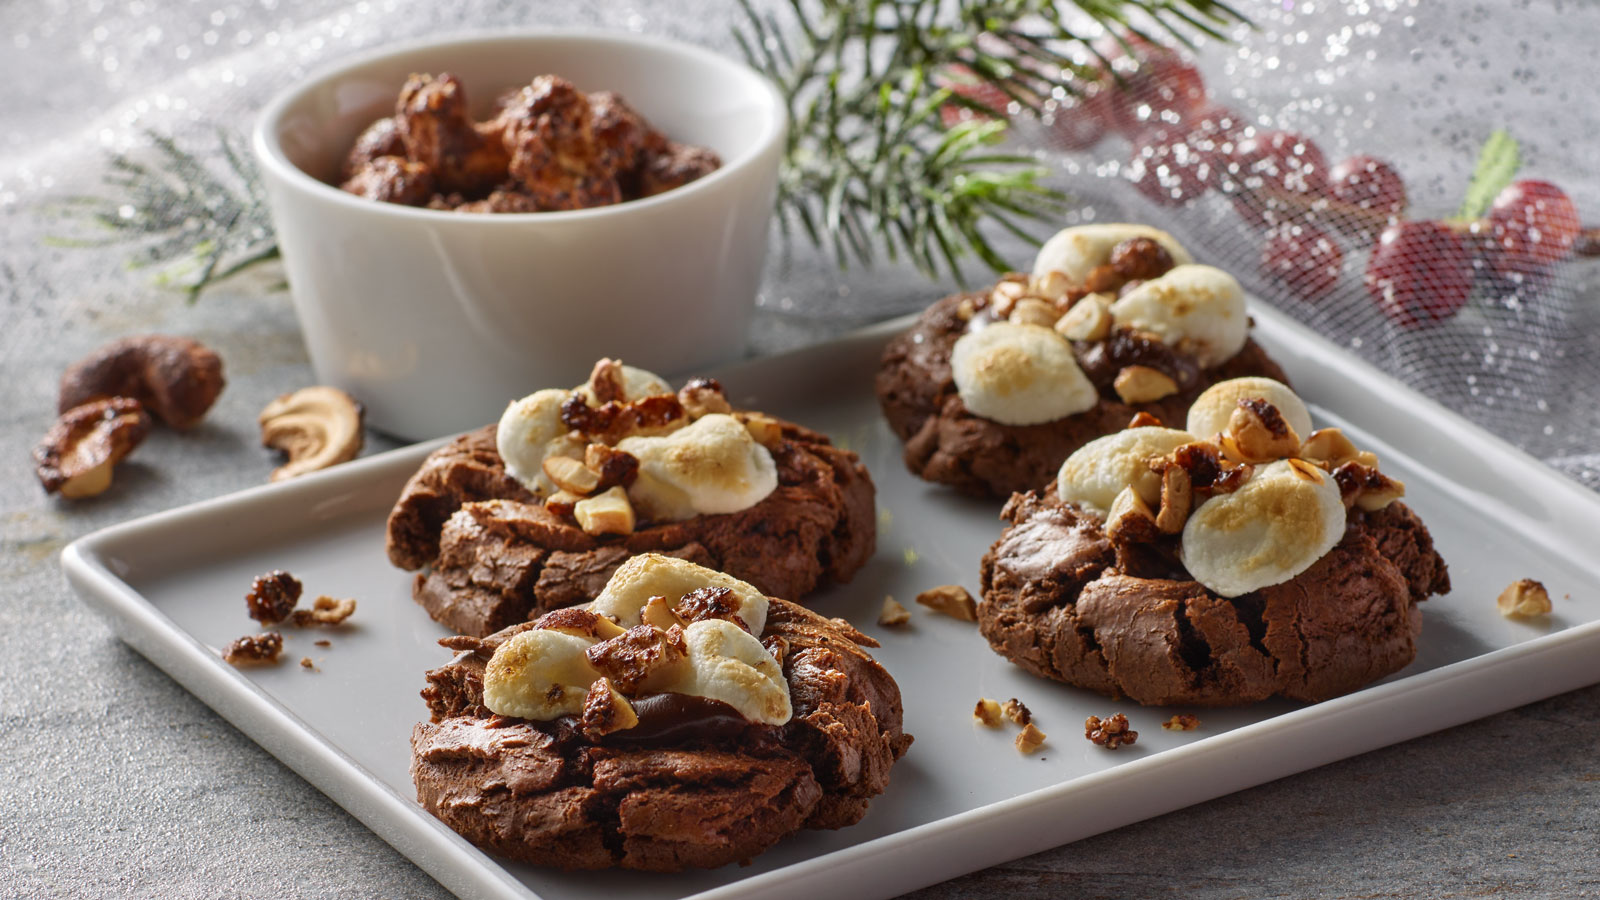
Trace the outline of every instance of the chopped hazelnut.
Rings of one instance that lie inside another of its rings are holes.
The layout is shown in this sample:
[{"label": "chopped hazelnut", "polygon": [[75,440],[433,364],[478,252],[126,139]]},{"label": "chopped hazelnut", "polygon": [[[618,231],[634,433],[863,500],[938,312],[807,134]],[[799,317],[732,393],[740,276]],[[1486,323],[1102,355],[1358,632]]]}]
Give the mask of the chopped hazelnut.
[{"label": "chopped hazelnut", "polygon": [[1035,297],[1022,297],[1016,301],[1008,317],[1010,323],[1022,325],[1034,325],[1046,328],[1054,327],[1059,315],[1054,303]]},{"label": "chopped hazelnut", "polygon": [[1163,471],[1162,480],[1160,509],[1155,519],[1157,529],[1166,534],[1176,534],[1182,531],[1191,510],[1193,498],[1192,487],[1187,470],[1177,465],[1170,465]]},{"label": "chopped hazelnut", "polygon": [[1009,319],[1011,312],[1017,303],[1027,292],[1027,285],[1018,282],[1001,280],[991,292],[991,302],[996,318]]},{"label": "chopped hazelnut", "polygon": [[1192,714],[1176,714],[1162,723],[1162,728],[1166,730],[1181,731],[1191,731],[1199,728],[1200,720]]},{"label": "chopped hazelnut", "polygon": [[620,486],[615,486],[596,496],[581,500],[574,505],[573,514],[580,528],[589,535],[615,534],[632,534],[636,525],[635,513],[624,489]]},{"label": "chopped hazelnut", "polygon": [[598,406],[612,401],[626,402],[625,380],[621,362],[608,358],[602,358],[595,363],[587,384]]},{"label": "chopped hazelnut", "polygon": [[675,625],[681,626],[686,623],[673,609],[666,597],[662,596],[652,596],[641,609],[640,616],[641,622],[663,630],[668,629]]},{"label": "chopped hazelnut", "polygon": [[1130,487],[1122,490],[1115,499],[1106,517],[1104,531],[1109,538],[1126,543],[1147,543],[1155,541],[1162,535],[1156,521],[1156,517],[1145,500]]},{"label": "chopped hazelnut", "polygon": [[933,610],[963,621],[977,622],[976,604],[970,593],[965,588],[958,585],[942,585],[917,594],[916,602]]},{"label": "chopped hazelnut", "polygon": [[1258,398],[1243,398],[1232,412],[1223,439],[1223,449],[1232,458],[1241,462],[1257,463],[1292,457],[1300,450],[1300,440],[1293,428],[1274,405]]},{"label": "chopped hazelnut", "polygon": [[1009,698],[1002,706],[1002,711],[1006,717],[1019,726],[1027,726],[1032,720],[1032,713],[1018,698]]},{"label": "chopped hazelnut", "polygon": [[714,378],[696,378],[687,383],[678,393],[680,403],[691,418],[698,419],[707,414],[719,413],[724,414],[731,413],[732,409],[726,398],[723,386]]},{"label": "chopped hazelnut", "polygon": [[689,665],[682,627],[675,626],[664,631],[650,625],[640,625],[606,641],[590,646],[584,653],[592,666],[611,679],[620,691],[632,695],[650,691],[677,680]]},{"label": "chopped hazelnut", "polygon": [[584,467],[599,476],[596,489],[605,489],[616,485],[629,486],[636,480],[639,467],[638,459],[625,451],[617,450],[602,443],[590,443],[585,450]]},{"label": "chopped hazelnut", "polygon": [[563,456],[549,456],[542,461],[543,473],[562,491],[581,496],[587,496],[598,488],[601,480],[599,473],[585,466],[583,461]]},{"label": "chopped hazelnut", "polygon": [[291,617],[294,626],[305,627],[317,625],[333,626],[341,624],[353,614],[356,608],[356,601],[351,598],[335,598],[324,595],[316,599],[311,609],[295,609]]},{"label": "chopped hazelnut", "polygon": [[1124,714],[1118,713],[1105,719],[1095,716],[1089,716],[1085,722],[1085,737],[1092,742],[1108,749],[1115,749],[1123,745],[1130,745],[1136,742],[1139,733],[1130,729],[1128,720]]},{"label": "chopped hazelnut", "polygon": [[1030,722],[1025,724],[1022,730],[1016,737],[1014,743],[1018,751],[1024,754],[1031,754],[1037,751],[1047,740],[1047,735]]},{"label": "chopped hazelnut", "polygon": [[1502,615],[1513,618],[1545,616],[1549,614],[1553,608],[1548,591],[1541,582],[1531,579],[1520,579],[1507,587],[1497,598],[1497,607]]},{"label": "chopped hazelnut", "polygon": [[1140,411],[1135,413],[1125,428],[1129,429],[1143,427],[1162,427],[1162,421],[1157,417],[1145,411]]},{"label": "chopped hazelnut", "polygon": [[910,620],[910,611],[891,596],[886,596],[879,616],[877,620],[879,625],[887,627],[896,627],[906,625]]},{"label": "chopped hazelnut", "polygon": [[289,618],[298,602],[303,590],[301,582],[286,571],[276,570],[256,577],[245,599],[249,616],[265,625],[275,624]]},{"label": "chopped hazelnut", "polygon": [[1052,299],[1065,296],[1071,287],[1070,279],[1067,274],[1058,270],[1051,270],[1033,281],[1032,288],[1037,295]]},{"label": "chopped hazelnut", "polygon": [[534,623],[535,629],[544,629],[572,635],[594,641],[605,641],[622,634],[626,631],[608,617],[580,607],[567,607],[550,611],[540,616]]},{"label": "chopped hazelnut", "polygon": [[585,498],[565,491],[557,491],[544,500],[544,508],[553,514],[562,517],[567,517],[572,515],[576,504]]},{"label": "chopped hazelnut", "polygon": [[593,683],[585,696],[580,721],[580,730],[590,739],[597,739],[611,733],[636,727],[639,721],[637,714],[627,699],[618,692],[609,679],[602,677]]},{"label": "chopped hazelnut", "polygon": [[1174,379],[1159,370],[1147,366],[1137,365],[1129,365],[1120,370],[1114,380],[1113,388],[1122,401],[1129,404],[1154,402],[1178,392],[1178,384]]},{"label": "chopped hazelnut", "polygon": [[1352,442],[1339,428],[1331,427],[1316,430],[1303,441],[1299,453],[1300,458],[1323,464],[1331,469],[1355,458],[1359,452]]},{"label": "chopped hazelnut", "polygon": [[236,639],[225,647],[222,654],[225,661],[235,666],[243,666],[267,664],[275,664],[279,661],[283,646],[283,638],[279,632],[264,632],[258,634],[244,636]]},{"label": "chopped hazelnut", "polygon": [[957,318],[964,322],[968,322],[976,315],[977,309],[975,303],[970,299],[962,299],[957,306],[956,314]]},{"label": "chopped hazelnut", "polygon": [[1357,506],[1366,511],[1375,511],[1383,508],[1404,495],[1405,489],[1403,483],[1357,461],[1352,460],[1334,469],[1332,474],[1340,489],[1342,498],[1347,508]]},{"label": "chopped hazelnut", "polygon": [[763,414],[753,413],[744,417],[744,425],[754,441],[770,450],[776,450],[781,444],[783,439],[782,426],[777,420]]},{"label": "chopped hazelnut", "polygon": [[1111,331],[1112,319],[1109,310],[1109,303],[1103,295],[1091,294],[1074,303],[1055,323],[1054,329],[1066,339],[1078,341],[1103,341]]},{"label": "chopped hazelnut", "polygon": [[986,727],[997,728],[1002,725],[1002,711],[1001,706],[997,701],[987,698],[980,698],[975,705],[973,712],[973,716],[975,720]]}]

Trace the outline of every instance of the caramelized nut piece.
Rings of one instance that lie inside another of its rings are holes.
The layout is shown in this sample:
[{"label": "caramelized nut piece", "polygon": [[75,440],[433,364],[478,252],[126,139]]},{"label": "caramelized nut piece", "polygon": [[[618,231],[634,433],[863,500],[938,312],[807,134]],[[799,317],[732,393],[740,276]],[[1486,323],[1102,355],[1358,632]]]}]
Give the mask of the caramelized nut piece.
[{"label": "caramelized nut piece", "polygon": [[1025,724],[1021,732],[1015,737],[1014,744],[1017,750],[1024,754],[1031,754],[1040,749],[1047,739],[1047,735],[1030,722]]},{"label": "caramelized nut piece", "polygon": [[102,346],[72,366],[61,377],[58,414],[97,400],[119,397],[136,399],[158,420],[175,429],[185,430],[197,424],[217,399],[225,384],[221,359],[215,352],[192,339],[165,335],[144,335],[120,339]]},{"label": "caramelized nut piece", "polygon": [[1032,288],[1034,294],[1052,299],[1064,297],[1072,287],[1069,276],[1065,273],[1058,270],[1051,270],[1033,281]]},{"label": "caramelized nut piece", "polygon": [[1112,323],[1108,300],[1102,294],[1090,294],[1072,305],[1055,323],[1054,329],[1065,338],[1076,341],[1102,341],[1109,335]]},{"label": "caramelized nut piece", "polygon": [[262,410],[258,417],[262,445],[285,452],[288,462],[271,473],[271,480],[276,482],[354,459],[360,452],[364,439],[362,406],[344,391],[329,386],[313,386],[280,396]]},{"label": "caramelized nut piece", "polygon": [[615,534],[626,535],[633,533],[636,523],[634,511],[623,487],[615,486],[596,496],[578,501],[574,506],[573,515],[582,530],[589,535]]},{"label": "caramelized nut piece", "polygon": [[660,629],[664,631],[676,625],[681,626],[685,624],[684,620],[677,615],[666,597],[657,595],[651,597],[641,609],[640,614],[641,622]]},{"label": "caramelized nut piece", "polygon": [[974,707],[973,716],[975,720],[986,727],[997,728],[1002,725],[1002,710],[1000,705],[997,701],[987,698],[980,698]]},{"label": "caramelized nut piece", "polygon": [[272,664],[279,662],[283,647],[283,638],[279,632],[265,632],[237,638],[225,647],[222,654],[225,661],[235,666],[242,666]]},{"label": "caramelized nut piece", "polygon": [[595,363],[587,383],[594,398],[595,405],[600,406],[613,401],[621,403],[627,402],[626,393],[626,384],[621,361],[603,357]]},{"label": "caramelized nut piece", "polygon": [[1331,469],[1355,458],[1359,451],[1341,429],[1333,427],[1316,430],[1303,441],[1299,453],[1300,458],[1323,464]]},{"label": "caramelized nut piece", "polygon": [[1157,369],[1140,365],[1129,365],[1120,370],[1114,380],[1113,388],[1123,402],[1131,404],[1154,402],[1178,392],[1178,384],[1174,379]]},{"label": "caramelized nut piece", "polygon": [[688,382],[678,393],[680,403],[691,418],[698,419],[705,415],[717,413],[730,414],[732,409],[726,398],[724,389],[716,379],[708,378],[697,378]]},{"label": "caramelized nut piece", "polygon": [[970,299],[962,299],[957,306],[956,315],[959,320],[963,322],[968,322],[976,315],[977,309],[976,304]]},{"label": "caramelized nut piece", "polygon": [[1135,413],[1125,428],[1129,429],[1143,427],[1162,427],[1162,423],[1159,418],[1145,411],[1140,411]]},{"label": "caramelized nut piece", "polygon": [[1011,313],[1016,304],[1027,292],[1027,285],[1018,282],[1003,280],[991,291],[990,300],[995,316],[1000,319],[1009,319]]},{"label": "caramelized nut piece", "polygon": [[1014,723],[1020,726],[1027,726],[1032,720],[1032,713],[1018,698],[1009,698],[1002,706],[1002,712]]},{"label": "caramelized nut piece", "polygon": [[1191,731],[1199,728],[1200,720],[1192,714],[1176,714],[1162,723],[1162,728],[1166,730],[1179,731]]},{"label": "caramelized nut piece", "polygon": [[1141,496],[1130,486],[1122,490],[1114,500],[1105,520],[1105,534],[1113,540],[1129,543],[1147,543],[1157,540],[1162,533],[1157,525],[1155,515]]},{"label": "caramelized nut piece", "polygon": [[545,499],[544,504],[545,509],[555,515],[565,517],[573,515],[576,504],[585,498],[565,491],[558,491]]},{"label": "caramelized nut piece", "polygon": [[963,621],[977,622],[976,604],[972,596],[965,588],[958,585],[942,585],[917,594],[916,602],[933,610]]},{"label": "caramelized nut piece", "polygon": [[633,695],[651,691],[678,680],[690,666],[682,627],[675,626],[664,631],[650,625],[639,625],[618,636],[592,646],[585,651],[586,659],[594,668],[610,678],[622,693]]},{"label": "caramelized nut piece", "polygon": [[782,426],[777,420],[760,413],[753,413],[744,417],[743,423],[753,439],[759,444],[771,451],[776,450],[783,441]]},{"label": "caramelized nut piece", "polygon": [[886,596],[879,616],[877,620],[878,624],[885,627],[896,627],[906,625],[910,620],[910,611],[891,596]]},{"label": "caramelized nut piece", "polygon": [[789,652],[790,645],[788,639],[780,635],[770,635],[761,641],[763,647],[781,668]]},{"label": "caramelized nut piece", "polygon": [[585,696],[580,721],[580,729],[591,741],[612,733],[637,727],[639,719],[628,700],[619,693],[608,678],[602,677],[593,683]]},{"label": "caramelized nut piece", "polygon": [[585,466],[583,462],[573,458],[564,456],[549,456],[542,461],[542,472],[562,491],[581,496],[586,496],[598,488],[601,480],[599,473]]},{"label": "caramelized nut piece", "polygon": [[1128,720],[1124,714],[1118,713],[1105,719],[1095,716],[1089,716],[1085,723],[1085,737],[1092,742],[1108,749],[1115,749],[1123,745],[1130,745],[1136,742],[1139,733],[1130,729]]},{"label": "caramelized nut piece", "polygon": [[275,624],[288,618],[294,610],[303,591],[303,584],[286,571],[276,570],[255,578],[246,596],[247,612],[249,616],[265,625]]},{"label": "caramelized nut piece", "polygon": [[352,598],[338,598],[322,595],[315,600],[312,609],[295,609],[292,614],[292,623],[300,628],[318,625],[332,626],[341,624],[355,612],[357,602]]},{"label": "caramelized nut piece", "polygon": [[1053,302],[1034,297],[1022,297],[1016,301],[1008,317],[1009,321],[1014,324],[1034,325],[1047,328],[1053,327],[1060,316]]},{"label": "caramelized nut piece", "polygon": [[1341,495],[1346,507],[1357,506],[1366,511],[1375,511],[1383,508],[1404,495],[1405,489],[1403,483],[1357,461],[1350,461],[1336,468],[1332,474],[1341,491]]},{"label": "caramelized nut piece", "polygon": [[1497,607],[1502,615],[1510,618],[1533,617],[1548,615],[1552,610],[1552,603],[1547,590],[1543,584],[1533,579],[1520,579],[1507,587],[1497,598]]},{"label": "caramelized nut piece", "polygon": [[733,590],[727,587],[705,586],[689,591],[671,608],[675,616],[686,623],[714,619],[729,621],[749,633],[752,629],[739,614],[741,602]]},{"label": "caramelized nut piece", "polygon": [[1222,439],[1224,451],[1232,458],[1241,462],[1258,463],[1293,457],[1300,449],[1300,440],[1294,429],[1272,403],[1257,398],[1243,398],[1233,411]]},{"label": "caramelized nut piece", "polygon": [[580,607],[567,607],[545,613],[534,622],[534,628],[554,631],[598,642],[607,640],[624,634],[625,630],[608,617]]},{"label": "caramelized nut piece", "polygon": [[595,489],[603,489],[618,485],[629,486],[636,480],[640,461],[630,453],[612,448],[602,443],[590,443],[585,450],[584,467],[598,475],[598,483]]},{"label": "caramelized nut piece", "polygon": [[65,498],[76,499],[100,494],[111,486],[113,467],[142,442],[150,428],[150,419],[138,401],[126,396],[88,402],[69,410],[59,418],[33,452],[37,476],[47,493],[58,493]]},{"label": "caramelized nut piece", "polygon": [[1155,519],[1156,528],[1166,534],[1176,534],[1182,531],[1191,510],[1193,498],[1191,482],[1187,471],[1182,466],[1172,465],[1163,470],[1160,509]]}]

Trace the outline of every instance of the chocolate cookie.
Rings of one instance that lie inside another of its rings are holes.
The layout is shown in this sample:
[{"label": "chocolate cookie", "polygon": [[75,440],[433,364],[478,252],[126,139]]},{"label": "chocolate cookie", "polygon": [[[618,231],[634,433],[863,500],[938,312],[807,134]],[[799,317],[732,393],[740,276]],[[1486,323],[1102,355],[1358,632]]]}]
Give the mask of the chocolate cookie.
[{"label": "chocolate cookie", "polygon": [[[973,315],[984,315],[990,294],[983,292],[950,296],[932,305],[907,331],[888,342],[876,379],[876,392],[890,427],[905,444],[904,461],[912,473],[928,481],[947,484],[967,494],[998,497],[1043,486],[1072,452],[1093,438],[1122,429],[1137,413],[1147,413],[1164,422],[1181,422],[1190,403],[1212,383],[1246,375],[1259,375],[1285,381],[1284,373],[1253,340],[1228,360],[1209,369],[1200,367],[1191,356],[1138,333],[1123,330],[1102,341],[1073,343],[1079,365],[1100,396],[1095,406],[1080,413],[1037,424],[1009,425],[975,415],[959,397],[951,367],[951,348],[967,332]],[[1172,376],[1179,390],[1161,399],[1142,403],[1126,403],[1114,389],[1118,373],[1128,366],[1145,366]]]},{"label": "chocolate cookie", "polygon": [[554,514],[508,473],[497,451],[494,425],[466,434],[431,454],[405,487],[388,520],[387,550],[392,563],[407,570],[425,569],[414,581],[413,595],[437,621],[461,633],[482,636],[546,611],[593,597],[619,565],[630,557],[650,550],[676,556],[745,579],[770,595],[799,598],[826,580],[847,581],[875,549],[874,487],[856,454],[833,447],[825,436],[791,423],[776,422],[780,435],[769,448],[777,470],[777,487],[761,501],[736,512],[644,524],[629,534],[589,534],[569,517]]},{"label": "chocolate cookie", "polygon": [[1150,705],[1234,706],[1276,696],[1313,702],[1344,694],[1402,668],[1413,660],[1421,627],[1420,601],[1449,589],[1449,576],[1427,529],[1412,510],[1397,501],[1375,511],[1350,508],[1343,538],[1313,565],[1292,579],[1232,598],[1221,597],[1190,578],[1178,560],[1175,534],[1135,545],[1107,538],[1102,518],[1059,500],[1053,487],[1014,496],[1001,515],[1010,524],[982,561],[981,631],[996,651],[1034,674]]},{"label": "chocolate cookie", "polygon": [[637,701],[638,726],[592,740],[572,716],[544,722],[495,716],[484,705],[484,673],[496,648],[534,626],[525,622],[481,639],[462,637],[443,641],[460,652],[449,664],[429,672],[423,695],[433,717],[412,731],[412,773],[422,805],[477,846],[507,858],[569,869],[620,867],[665,872],[745,861],[800,828],[837,828],[856,823],[888,782],[890,769],[913,742],[903,731],[900,691],[892,678],[861,647],[877,645],[841,620],[828,620],[786,601],[771,599],[761,640],[780,661],[794,711],[786,725],[751,724],[721,702],[665,693]]}]

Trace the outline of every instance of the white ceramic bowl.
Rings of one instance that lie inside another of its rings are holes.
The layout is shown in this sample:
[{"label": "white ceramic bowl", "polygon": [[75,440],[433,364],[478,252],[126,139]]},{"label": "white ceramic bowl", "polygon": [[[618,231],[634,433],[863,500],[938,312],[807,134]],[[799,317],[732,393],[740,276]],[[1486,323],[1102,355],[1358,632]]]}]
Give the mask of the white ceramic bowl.
[{"label": "white ceramic bowl", "polygon": [[[762,271],[787,120],[781,98],[766,79],[746,66],[698,48],[654,38],[587,32],[543,31],[457,38],[404,46],[356,59],[310,79],[276,98],[260,116],[253,137],[289,283],[317,379],[348,391],[366,404],[370,426],[409,439],[425,439],[496,421],[509,401],[541,388],[581,383],[596,358],[608,356],[671,375],[739,356]],[[465,214],[380,203],[344,193],[329,183],[359,132],[390,113],[409,73],[446,71],[460,76],[480,118],[500,92],[546,73],[562,75],[583,91],[616,90],[653,125],[677,141],[711,147],[724,165],[703,179],[650,198],[589,210],[525,214]]]}]

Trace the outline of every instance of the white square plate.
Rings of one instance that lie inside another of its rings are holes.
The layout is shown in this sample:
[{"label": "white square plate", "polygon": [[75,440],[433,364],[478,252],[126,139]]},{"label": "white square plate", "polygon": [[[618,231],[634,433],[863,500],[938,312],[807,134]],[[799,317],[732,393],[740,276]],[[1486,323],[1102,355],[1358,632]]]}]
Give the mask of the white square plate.
[{"label": "white square plate", "polygon": [[[384,552],[384,520],[402,485],[436,443],[398,450],[283,484],[259,488],[105,529],[75,542],[63,552],[64,571],[85,600],[106,615],[122,638],[462,897],[614,898],[888,896],[1600,680],[1600,499],[1268,309],[1256,307],[1257,336],[1288,372],[1320,425],[1339,424],[1402,480],[1450,566],[1455,592],[1426,603],[1421,654],[1408,669],[1356,694],[1308,707],[1274,701],[1236,710],[1203,711],[1197,732],[1166,732],[1158,725],[1176,710],[1140,708],[1026,675],[990,651],[973,626],[916,609],[909,629],[889,632],[874,623],[886,593],[905,601],[931,586],[957,582],[975,590],[979,558],[999,533],[998,504],[958,497],[909,476],[872,395],[871,382],[883,342],[910,320],[891,322],[829,344],[741,364],[717,373],[737,405],[763,409],[822,430],[861,454],[879,486],[879,552],[850,584],[825,590],[810,602],[826,615],[845,617],[884,642],[876,654],[901,684],[913,746],[864,820],[853,828],[795,835],[746,866],[664,877],[615,872],[570,874],[499,862],[469,845],[417,806],[408,773],[410,726],[424,715],[423,672],[450,658],[435,642],[447,633],[410,600],[411,574],[390,567]],[[329,632],[287,630],[286,662],[275,668],[237,670],[219,660],[219,647],[254,629],[242,599],[256,574],[287,568],[315,594],[357,597],[354,625]],[[1022,698],[1051,740],[1037,755],[1022,757],[1011,746],[1013,730],[974,727],[970,712],[977,697]],[[1550,621],[1530,625],[1501,618],[1493,601],[1502,587],[1523,576],[1544,581],[1556,602]],[[1137,745],[1109,752],[1082,739],[1086,715],[1127,712],[1141,735]]]}]

